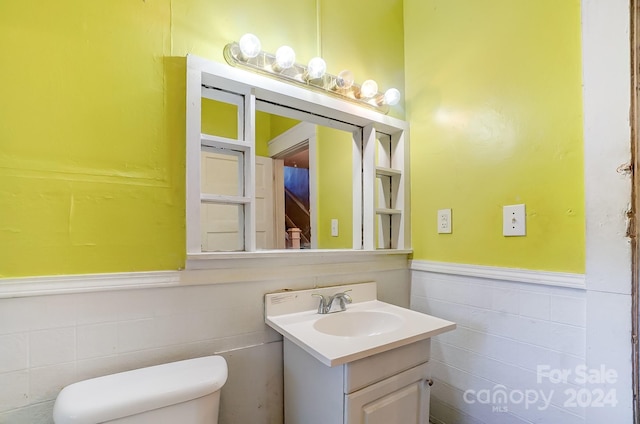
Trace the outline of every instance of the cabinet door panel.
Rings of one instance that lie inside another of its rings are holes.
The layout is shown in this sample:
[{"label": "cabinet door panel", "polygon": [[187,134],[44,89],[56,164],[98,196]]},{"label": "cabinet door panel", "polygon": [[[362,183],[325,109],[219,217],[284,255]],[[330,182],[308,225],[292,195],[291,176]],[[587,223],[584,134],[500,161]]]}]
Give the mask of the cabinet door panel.
[{"label": "cabinet door panel", "polygon": [[428,364],[425,363],[358,391],[345,396],[346,400],[345,416],[347,424],[388,424],[392,423],[413,424],[428,424],[428,416],[429,387],[426,381],[428,377]]},{"label": "cabinet door panel", "polygon": [[420,424],[421,397],[422,395],[422,380],[412,384],[367,404],[362,409],[361,422],[368,424],[387,424],[392,423],[415,424]]}]

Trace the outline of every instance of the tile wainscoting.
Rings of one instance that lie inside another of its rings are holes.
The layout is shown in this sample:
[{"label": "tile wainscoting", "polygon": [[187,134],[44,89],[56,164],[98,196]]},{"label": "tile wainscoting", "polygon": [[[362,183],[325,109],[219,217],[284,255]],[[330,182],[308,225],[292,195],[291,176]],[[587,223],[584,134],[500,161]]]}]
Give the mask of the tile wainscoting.
[{"label": "tile wainscoting", "polygon": [[[458,330],[435,337],[432,342],[432,370],[435,383],[431,393],[431,418],[434,423],[456,424],[579,423],[599,422],[592,416],[607,417],[610,422],[631,422],[630,375],[630,352],[620,340],[629,337],[629,318],[621,295],[590,292],[584,288],[584,275],[514,270],[488,267],[413,261],[412,265],[411,308],[456,322]],[[599,378],[608,373],[616,373],[605,384],[583,383],[584,374],[594,374]],[[595,345],[603,344],[613,353],[601,358]],[[599,324],[593,322],[597,314],[609,316]],[[598,407],[597,401],[602,392],[603,407]],[[603,296],[614,297],[606,304]],[[621,301],[618,308],[611,303]]]},{"label": "tile wainscoting", "polygon": [[[259,274],[263,278],[242,276],[244,281],[224,282],[218,273],[184,271],[172,273],[158,273],[156,285],[152,273],[144,275],[142,288],[137,274],[102,277],[86,276],[87,283],[83,289],[82,276],[37,278],[2,282],[0,305],[0,424],[51,424],[53,404],[58,393],[65,385],[88,378],[178,360],[215,354],[225,356],[229,366],[229,378],[221,394],[220,424],[259,423],[281,424],[283,419],[282,358],[282,337],[264,324],[264,294],[286,288],[295,289],[377,280],[380,298],[389,302],[409,306],[409,273],[406,255],[367,256],[317,261],[311,267],[313,273],[301,274],[295,266],[288,270],[279,263],[277,270],[266,267]],[[21,295],[15,284],[25,284]]]}]

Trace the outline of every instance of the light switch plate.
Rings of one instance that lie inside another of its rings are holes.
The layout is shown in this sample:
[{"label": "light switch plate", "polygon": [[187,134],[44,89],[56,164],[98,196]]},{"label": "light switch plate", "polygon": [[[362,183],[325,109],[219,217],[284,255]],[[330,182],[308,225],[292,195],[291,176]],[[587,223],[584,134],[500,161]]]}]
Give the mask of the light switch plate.
[{"label": "light switch plate", "polygon": [[338,226],[338,219],[331,219],[331,236],[333,237],[337,237],[339,233]]},{"label": "light switch plate", "polygon": [[437,221],[437,225],[438,233],[444,234],[448,234],[452,233],[452,216],[451,209],[442,209],[437,211],[438,216]]},{"label": "light switch plate", "polygon": [[518,205],[503,206],[503,236],[526,236],[526,221],[525,204],[520,204]]}]

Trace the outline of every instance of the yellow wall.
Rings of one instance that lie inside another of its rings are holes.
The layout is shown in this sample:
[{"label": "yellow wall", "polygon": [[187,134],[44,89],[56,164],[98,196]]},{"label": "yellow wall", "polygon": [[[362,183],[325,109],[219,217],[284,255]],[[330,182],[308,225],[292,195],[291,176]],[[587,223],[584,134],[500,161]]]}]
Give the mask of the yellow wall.
[{"label": "yellow wall", "polygon": [[[393,87],[398,88],[404,97],[405,76],[404,71],[403,24],[403,0],[369,0],[363,1],[321,0],[320,24],[322,31],[322,55],[327,61],[329,72],[336,74],[341,70],[347,68],[352,71],[358,83],[370,78],[376,80],[381,91]],[[391,108],[389,115],[405,119],[405,113],[401,104]]]},{"label": "yellow wall", "polygon": [[[238,107],[230,103],[226,103],[204,98],[201,99],[201,132],[205,134],[218,136],[233,139],[238,139]],[[256,121],[260,118],[256,117]],[[269,129],[267,124],[267,131]]]},{"label": "yellow wall", "polygon": [[[234,139],[238,138],[238,111],[236,106],[230,104],[202,98],[201,125],[203,133],[213,135]],[[299,123],[298,121],[258,111],[256,114],[256,134],[255,147],[257,156],[269,157],[268,148],[268,142],[275,137]]]},{"label": "yellow wall", "polygon": [[[405,0],[405,38],[407,109],[411,127],[412,239],[416,259],[572,272],[584,272],[584,211],[580,31],[580,1],[543,0],[528,2],[505,0],[454,1],[450,0]],[[527,212],[527,237],[502,237],[502,205],[526,203]],[[436,231],[436,211],[442,208],[453,208],[453,235],[438,235]]]},{"label": "yellow wall", "polygon": [[[168,269],[184,267],[184,54],[191,53],[222,62],[222,46],[249,30],[260,36],[265,50],[274,51],[281,43],[293,46],[302,62],[321,52],[333,74],[350,67],[358,80],[373,76],[382,88],[407,85],[408,115],[411,124],[413,245],[417,259],[579,272],[584,271],[584,203],[582,169],[582,127],[580,63],[580,2],[485,0],[466,2],[446,0],[404,0],[405,47],[403,52],[403,3],[399,0],[377,0],[366,3],[321,0],[318,20],[316,0],[159,1],[101,0],[92,1],[64,0],[58,2],[0,1],[0,50],[3,54],[0,135],[0,277]],[[501,234],[502,205],[527,203],[527,238],[504,238]],[[453,207],[453,235],[436,235],[436,209]],[[402,107],[391,113],[402,117]]]},{"label": "yellow wall", "polygon": [[[325,249],[349,249],[353,247],[353,193],[352,151],[353,147],[352,134],[347,132],[326,127],[318,126],[317,135],[317,176],[318,186],[316,203],[318,211],[317,216],[317,223],[318,247]],[[338,219],[338,237],[331,236],[331,219]]]},{"label": "yellow wall", "polygon": [[[320,44],[330,72],[337,73],[344,67],[352,67],[359,82],[364,68],[385,87],[392,82],[402,90],[402,7],[400,1],[377,0],[368,2],[363,19],[350,19],[335,10],[350,11],[361,8],[332,0],[320,1],[321,44],[317,42],[317,0],[235,0],[231,1],[189,0],[134,1],[130,0],[56,1],[0,1],[0,50],[3,56],[0,118],[0,277],[173,269],[185,266],[184,156],[184,55],[190,53],[221,62],[223,45],[250,31],[261,37],[264,50],[273,51],[282,44],[290,44],[303,62],[316,55]],[[389,27],[373,25],[384,16]]]},{"label": "yellow wall", "polygon": [[167,2],[114,1],[84,2],[5,1],[0,4],[0,49],[3,57],[0,75],[2,86],[0,115],[0,276],[121,271],[179,268],[184,264],[184,249],[178,249],[184,238],[184,144],[178,137],[184,137],[165,105],[175,93],[165,93],[164,57],[170,54],[169,11]]},{"label": "yellow wall", "polygon": [[274,138],[282,134],[295,126],[300,123],[300,121],[293,119],[275,115],[271,115],[270,124],[270,139]]}]

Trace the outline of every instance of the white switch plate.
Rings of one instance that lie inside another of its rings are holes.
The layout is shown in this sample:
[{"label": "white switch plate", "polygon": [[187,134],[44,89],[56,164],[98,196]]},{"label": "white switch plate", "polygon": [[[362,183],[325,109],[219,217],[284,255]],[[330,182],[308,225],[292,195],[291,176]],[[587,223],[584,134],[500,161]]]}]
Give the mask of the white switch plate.
[{"label": "white switch plate", "polygon": [[338,219],[331,219],[331,236],[336,237],[338,236]]},{"label": "white switch plate", "polygon": [[437,211],[438,216],[437,221],[437,225],[438,233],[444,234],[448,234],[452,233],[452,213],[451,209],[441,209]]},{"label": "white switch plate", "polygon": [[526,236],[526,223],[525,204],[520,204],[518,205],[503,206],[503,236]]}]

